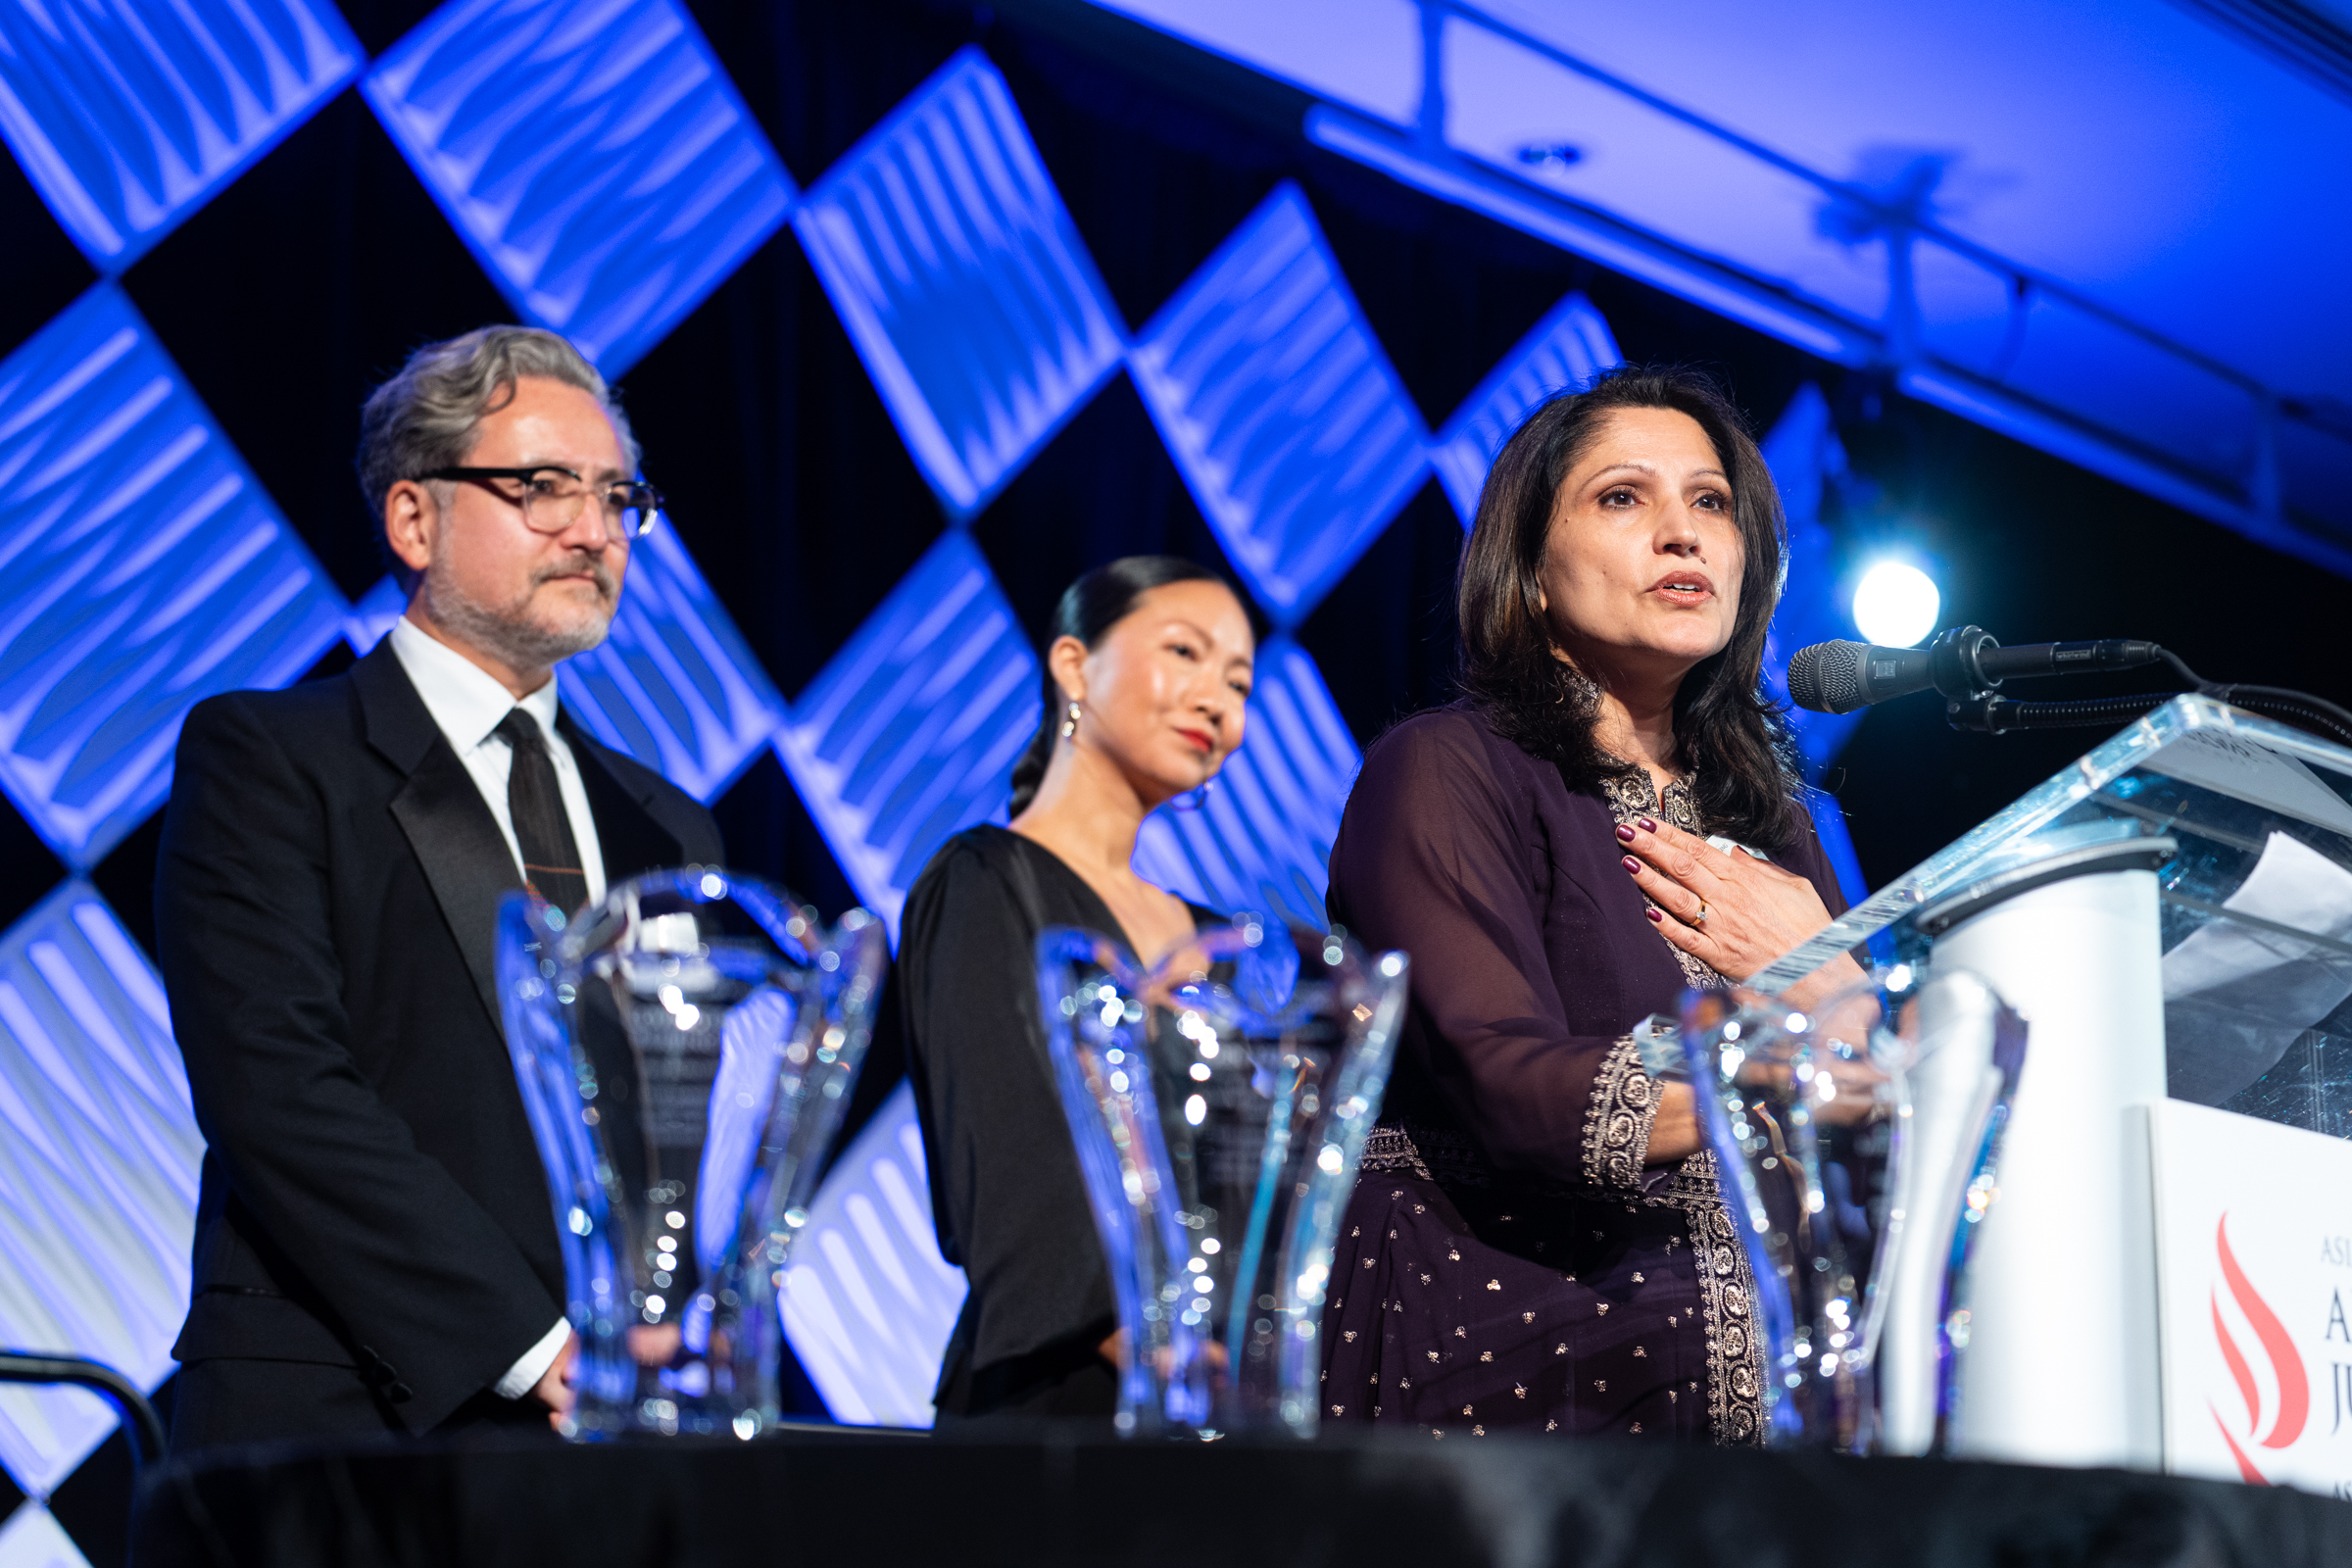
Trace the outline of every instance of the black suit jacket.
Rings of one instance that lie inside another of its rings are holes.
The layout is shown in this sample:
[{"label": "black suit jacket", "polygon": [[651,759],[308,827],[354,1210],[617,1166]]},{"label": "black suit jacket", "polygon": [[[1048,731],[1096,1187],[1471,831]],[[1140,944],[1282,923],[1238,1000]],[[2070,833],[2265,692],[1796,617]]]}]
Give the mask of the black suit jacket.
[{"label": "black suit jacket", "polygon": [[[503,1037],[493,976],[495,908],[519,872],[485,802],[386,642],[343,675],[281,691],[229,693],[198,705],[184,722],[155,884],[161,965],[207,1152],[194,1246],[194,1300],[173,1353],[181,1362],[232,1358],[349,1366],[408,1431],[426,1432],[499,1379],[563,1315],[564,1282],[551,1202]],[[658,775],[583,735],[564,713],[560,723],[583,775],[610,881],[657,868],[723,859],[710,813]]]}]

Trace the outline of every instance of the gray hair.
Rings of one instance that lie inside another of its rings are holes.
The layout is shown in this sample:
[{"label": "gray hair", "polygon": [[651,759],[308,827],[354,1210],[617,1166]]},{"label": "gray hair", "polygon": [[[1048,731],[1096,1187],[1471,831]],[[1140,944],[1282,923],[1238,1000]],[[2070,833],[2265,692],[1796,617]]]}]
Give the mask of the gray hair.
[{"label": "gray hair", "polygon": [[357,467],[362,491],[380,531],[386,495],[394,484],[443,467],[461,466],[473,445],[480,419],[511,402],[518,376],[541,376],[576,387],[595,397],[612,422],[629,471],[635,473],[642,455],[627,420],[599,371],[566,338],[539,328],[498,324],[416,349],[399,372],[376,389],[364,406]]}]

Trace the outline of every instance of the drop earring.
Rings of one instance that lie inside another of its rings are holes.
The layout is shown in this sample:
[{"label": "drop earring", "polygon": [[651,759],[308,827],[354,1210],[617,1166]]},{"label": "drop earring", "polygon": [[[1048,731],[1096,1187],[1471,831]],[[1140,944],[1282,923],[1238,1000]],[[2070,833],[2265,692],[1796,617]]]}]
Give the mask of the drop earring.
[{"label": "drop earring", "polygon": [[1073,701],[1068,707],[1066,715],[1059,729],[1059,734],[1062,739],[1069,739],[1074,737],[1081,713],[1080,705]]}]

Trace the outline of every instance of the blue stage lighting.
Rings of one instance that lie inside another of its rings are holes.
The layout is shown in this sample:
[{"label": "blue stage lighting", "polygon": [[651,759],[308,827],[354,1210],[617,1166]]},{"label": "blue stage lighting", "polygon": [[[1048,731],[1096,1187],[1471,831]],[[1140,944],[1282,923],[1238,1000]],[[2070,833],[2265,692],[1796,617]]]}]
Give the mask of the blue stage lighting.
[{"label": "blue stage lighting", "polygon": [[813,186],[795,220],[796,231],[911,454],[953,516],[963,519],[980,510],[1098,389],[1118,365],[1124,327],[999,73],[977,49],[959,52]]},{"label": "blue stage lighting", "polygon": [[[1788,551],[1785,589],[1769,632],[1764,676],[1773,699],[1787,705],[1787,661],[1801,647],[1849,635],[1844,611],[1838,601],[1839,555],[1836,539],[1822,516],[1826,499],[1847,471],[1847,459],[1827,401],[1814,383],[1802,384],[1759,445],[1783,502]],[[1789,707],[1786,712],[1803,758],[1808,778],[1819,778],[1862,719],[1862,712],[1835,715]]]},{"label": "blue stage lighting", "polygon": [[0,1565],[24,1565],[27,1568],[86,1568],[88,1559],[83,1556],[79,1545],[41,1501],[28,1498],[8,1515],[4,1524],[0,1524]]},{"label": "blue stage lighting", "polygon": [[905,894],[942,842],[964,827],[1004,815],[1011,769],[1040,720],[1041,667],[978,547],[959,529],[944,534],[795,702],[775,743],[780,759],[862,903],[885,919],[895,947]]},{"label": "blue stage lighting", "polygon": [[353,606],[345,618],[344,637],[356,656],[365,657],[386,635],[405,611],[409,596],[401,589],[396,579],[387,574],[370,587]]},{"label": "blue stage lighting", "polygon": [[1567,295],[1512,349],[1453,415],[1432,448],[1432,459],[1441,481],[1465,527],[1470,526],[1489,468],[1504,443],[1532,410],[1548,398],[1580,389],[1600,371],[1621,364],[1622,356],[1604,318],[1580,291]]},{"label": "blue stage lighting", "polygon": [[1302,193],[1286,181],[1225,242],[1139,335],[1129,358],[1137,383],[1179,468],[1232,563],[1278,622],[1291,627],[1304,617],[1376,537],[1429,473],[1424,424],[1348,288]]},{"label": "blue stage lighting", "polygon": [[342,17],[327,0],[184,0],[165,7],[128,0],[63,0],[52,4],[0,4],[0,133],[54,214],[102,272],[118,274],[334,95],[361,68],[364,53]]},{"label": "blue stage lighting", "polygon": [[784,720],[784,701],[666,519],[633,545],[621,604],[604,645],[564,662],[559,674],[563,700],[592,735],[658,771],[707,805],[726,789]]},{"label": "blue stage lighting", "polygon": [[101,283],[0,364],[0,783],[61,858],[77,869],[92,865],[165,799],[179,723],[197,700],[224,690],[281,686],[301,675],[340,633],[347,607],[118,286]]},{"label": "blue stage lighting", "polygon": [[1854,622],[1867,642],[1887,647],[1912,647],[1936,629],[1940,611],[1940,594],[1933,578],[1913,564],[1885,560],[1867,568],[1855,590],[1852,607]]},{"label": "blue stage lighting", "polygon": [[831,1414],[843,1423],[924,1428],[934,1424],[932,1395],[967,1287],[963,1273],[940,1256],[934,1229],[923,1148],[910,1087],[903,1081],[835,1161],[814,1200],[793,1258],[781,1310],[786,1336]]},{"label": "blue stage lighting", "polygon": [[[1832,487],[1848,481],[1847,459],[1828,404],[1816,385],[1806,382],[1797,391],[1760,445],[1783,500],[1788,549],[1786,588],[1768,634],[1764,677],[1769,696],[1788,706],[1787,662],[1796,649],[1845,634],[1836,595],[1838,572],[1836,542],[1821,514]],[[1786,706],[1787,717],[1800,754],[1808,786],[1817,785],[1863,716],[1862,712],[1835,715]],[[1810,786],[1804,793],[1820,839],[1849,902],[1859,902],[1868,890],[1840,808],[1832,795]]]},{"label": "blue stage lighting", "polygon": [[[197,1128],[160,977],[99,895],[85,883],[68,881],[0,938],[0,1345],[70,1351],[113,1364],[150,1392],[175,1369],[169,1355],[189,1300],[191,1244],[203,1141]],[[0,1388],[0,1463],[31,1497],[49,1493],[117,1424],[112,1407],[78,1389]]]},{"label": "blue stage lighting", "polygon": [[610,377],[635,363],[786,220],[794,184],[687,11],[674,0],[629,0],[588,9],[560,0],[449,0],[376,62],[361,83],[369,105],[491,275],[524,318],[571,337]]},{"label": "blue stage lighting", "polygon": [[1324,905],[1329,858],[1343,808],[1362,759],[1310,656],[1288,639],[1274,639],[1259,648],[1244,741],[1197,810],[1163,807],[1146,819],[1133,863],[1141,876],[1208,907],[1230,912],[1255,910],[1320,931],[1327,925]]}]

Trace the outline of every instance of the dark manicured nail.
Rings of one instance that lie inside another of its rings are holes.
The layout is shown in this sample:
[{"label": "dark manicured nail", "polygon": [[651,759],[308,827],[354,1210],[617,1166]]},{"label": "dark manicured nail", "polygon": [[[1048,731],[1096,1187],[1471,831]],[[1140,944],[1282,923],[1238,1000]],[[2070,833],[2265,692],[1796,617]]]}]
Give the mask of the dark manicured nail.
[{"label": "dark manicured nail", "polygon": [[1634,840],[1635,834],[1633,827],[1620,824],[1615,829],[1616,836],[1623,842],[1630,843]]},{"label": "dark manicured nail", "polygon": [[1645,911],[1649,919],[1654,923],[1662,924],[1663,916],[1661,911],[1655,907],[1649,907]]},{"label": "dark manicured nail", "polygon": [[1638,819],[1638,824],[1642,831],[1653,833],[1657,831],[1657,823],[1652,819],[1643,817]]},{"label": "dark manicured nail", "polygon": [[1633,857],[1625,857],[1621,862],[1626,870],[1631,874],[1639,874],[1642,863]]}]

